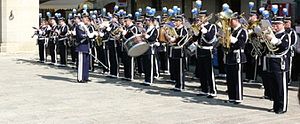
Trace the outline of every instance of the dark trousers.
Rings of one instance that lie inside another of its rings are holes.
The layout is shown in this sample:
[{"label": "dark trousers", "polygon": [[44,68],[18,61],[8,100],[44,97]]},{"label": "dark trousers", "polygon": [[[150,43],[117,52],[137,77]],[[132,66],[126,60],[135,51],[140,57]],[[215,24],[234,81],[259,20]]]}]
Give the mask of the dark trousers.
[{"label": "dark trousers", "polygon": [[184,65],[184,63],[185,59],[183,58],[170,58],[170,67],[171,79],[172,81],[172,77],[175,81],[175,88],[184,89],[185,83]]},{"label": "dark trousers", "polygon": [[61,64],[65,65],[67,62],[67,47],[63,42],[65,41],[58,41],[63,43],[58,43],[57,45],[58,51],[59,49],[60,60],[60,64]]},{"label": "dark trousers", "polygon": [[235,64],[231,65],[226,65],[227,78],[226,76],[226,78],[228,91],[229,101],[241,102],[243,99],[243,93],[242,76],[242,64]]},{"label": "dark trousers", "polygon": [[198,57],[197,59],[197,63],[199,71],[197,74],[200,74],[196,77],[199,77],[201,85],[202,92],[210,94],[216,95],[216,88],[214,76],[212,62],[212,58],[211,56],[208,56],[204,57]]},{"label": "dark trousers", "polygon": [[269,73],[265,70],[263,70],[263,66],[262,65],[258,66],[258,71],[257,69],[258,73],[258,76],[259,74],[262,79],[262,83],[264,87],[264,96],[269,97],[271,100],[272,98],[270,87],[271,87],[270,84],[270,80],[269,82],[270,77],[270,73]]},{"label": "dark trousers", "polygon": [[287,111],[288,96],[288,92],[287,81],[288,80],[287,73],[285,72],[270,72],[270,80],[269,78],[272,93],[273,97],[272,97],[274,101],[273,104],[273,108],[275,112],[280,112],[285,111],[283,112]]},{"label": "dark trousers", "polygon": [[246,75],[246,79],[253,80],[255,79],[254,74],[255,72],[256,62],[255,58],[251,55],[251,50],[252,52],[253,46],[249,43],[247,43],[245,47],[245,53],[247,61],[244,65],[244,70]]},{"label": "dark trousers", "polygon": [[[106,52],[107,52],[105,45],[106,44],[104,44],[100,46],[96,46],[97,52],[97,56],[98,60],[102,62],[104,65],[108,67],[107,56]],[[102,67],[103,71],[104,72],[108,72],[109,70],[105,68],[99,63],[99,67]]]},{"label": "dark trousers", "polygon": [[153,83],[154,77],[155,75],[156,77],[156,66],[155,59],[155,55],[151,54],[146,54],[142,56],[143,64],[145,75],[145,82]]},{"label": "dark trousers", "polygon": [[78,54],[75,49],[77,48],[74,46],[69,46],[71,58],[71,61],[75,63],[77,59],[78,55]]},{"label": "dark trousers", "polygon": [[87,81],[89,77],[89,53],[79,52],[78,53],[78,67],[77,80],[80,81]]},{"label": "dark trousers", "polygon": [[[171,58],[169,58],[169,63],[170,69],[169,67],[170,75],[170,80],[175,81],[175,74],[174,71],[176,70],[174,70],[176,67],[175,63],[172,63],[175,61]],[[178,65],[177,64],[177,66],[178,66]]]},{"label": "dark trousers", "polygon": [[219,67],[218,66],[219,72],[219,74],[226,74],[225,70],[225,66],[223,58],[224,58],[224,52],[221,45],[217,48],[218,63]]},{"label": "dark trousers", "polygon": [[137,58],[136,56],[137,70],[139,74],[144,73],[145,73],[144,67],[145,69],[144,65],[145,67],[144,62],[143,58],[145,57],[142,56],[138,56]]},{"label": "dark trousers", "polygon": [[159,69],[162,71],[167,71],[168,69],[168,61],[167,52],[165,51],[159,51],[158,54],[159,65]]},{"label": "dark trousers", "polygon": [[39,51],[39,58],[40,62],[44,62],[45,60],[46,54],[45,41],[46,40],[40,40],[38,41]]},{"label": "dark trousers", "polygon": [[295,52],[295,56],[293,58],[291,72],[292,70],[291,75],[292,81],[296,81],[300,79],[297,78],[299,77],[300,69],[299,70],[300,66],[300,54],[296,53]]},{"label": "dark trousers", "polygon": [[134,58],[129,56],[125,50],[123,53],[123,57],[122,61],[124,66],[124,77],[132,80],[134,75],[134,68],[133,70],[134,66]]},{"label": "dark trousers", "polygon": [[54,42],[54,39],[49,39],[48,45],[49,51],[51,57],[51,61],[52,63],[56,63],[57,62],[56,57],[56,46]]},{"label": "dark trousers", "polygon": [[109,67],[110,75],[118,76],[119,69],[119,65],[117,51],[116,41],[108,41],[107,44],[107,50],[108,48],[107,54]]},{"label": "dark trousers", "polygon": [[255,58],[253,58],[253,57],[246,54],[247,61],[244,66],[244,70],[246,75],[246,79],[253,80],[256,78],[254,76],[255,70],[256,65],[255,67],[256,61],[255,63]]},{"label": "dark trousers", "polygon": [[95,47],[94,46],[90,48],[91,53],[94,57],[91,56],[90,57],[90,68],[89,69],[93,71],[95,67],[95,58],[93,58],[96,57],[96,53],[97,51]]}]

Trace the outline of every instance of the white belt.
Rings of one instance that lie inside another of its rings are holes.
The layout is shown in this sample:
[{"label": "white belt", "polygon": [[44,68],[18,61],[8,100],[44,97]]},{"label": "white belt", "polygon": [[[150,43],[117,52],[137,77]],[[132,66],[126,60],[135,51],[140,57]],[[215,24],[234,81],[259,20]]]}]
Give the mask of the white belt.
[{"label": "white belt", "polygon": [[38,38],[38,40],[46,40],[46,38]]},{"label": "white belt", "polygon": [[235,53],[240,53],[238,52],[244,53],[244,49],[240,49],[232,51]]},{"label": "white belt", "polygon": [[197,44],[198,48],[206,50],[212,50],[213,48],[213,46],[202,46],[198,45]]},{"label": "white belt", "polygon": [[65,40],[69,38],[67,37],[63,37],[65,38],[60,38],[59,41]]},{"label": "white belt", "polygon": [[179,46],[173,46],[170,48],[175,49],[181,49],[183,47]]},{"label": "white belt", "polygon": [[53,38],[53,39],[58,37],[56,36],[52,36],[49,38]]},{"label": "white belt", "polygon": [[271,54],[267,54],[266,57],[271,58],[280,58],[284,55],[277,55]]}]

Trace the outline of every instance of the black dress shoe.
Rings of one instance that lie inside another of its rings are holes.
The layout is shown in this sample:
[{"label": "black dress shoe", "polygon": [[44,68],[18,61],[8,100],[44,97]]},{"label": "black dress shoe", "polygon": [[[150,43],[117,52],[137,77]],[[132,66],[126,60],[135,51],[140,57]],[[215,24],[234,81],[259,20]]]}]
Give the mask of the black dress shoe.
[{"label": "black dress shoe", "polygon": [[268,112],[274,112],[274,109],[272,108],[273,109],[269,109]]},{"label": "black dress shoe", "polygon": [[173,88],[169,90],[171,90],[176,92],[180,92],[182,91],[178,88]]},{"label": "black dress shoe", "polygon": [[93,81],[89,79],[87,80],[86,81],[86,82],[90,82]]},{"label": "black dress shoe", "polygon": [[81,81],[76,81],[79,83],[84,83],[88,82],[83,80]]},{"label": "black dress shoe", "polygon": [[283,114],[287,112],[285,111],[278,111],[274,113],[278,114]]},{"label": "black dress shoe", "polygon": [[198,96],[209,96],[207,94],[197,93],[199,94],[195,94]]},{"label": "black dress shoe", "polygon": [[217,96],[208,95],[207,98],[215,98]]},{"label": "black dress shoe", "polygon": [[234,102],[232,103],[237,105],[241,103],[242,102]]}]

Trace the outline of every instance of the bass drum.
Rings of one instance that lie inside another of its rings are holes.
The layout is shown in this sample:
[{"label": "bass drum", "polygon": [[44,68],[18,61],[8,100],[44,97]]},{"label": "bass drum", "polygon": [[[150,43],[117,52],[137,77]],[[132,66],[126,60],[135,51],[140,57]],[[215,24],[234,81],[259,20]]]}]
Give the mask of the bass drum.
[{"label": "bass drum", "polygon": [[143,39],[141,34],[137,34],[139,35],[135,35],[129,38],[124,44],[124,46],[127,51],[128,55],[132,57],[136,57],[141,55],[145,53],[149,48],[150,47],[149,44],[148,44],[145,42],[143,42]]}]

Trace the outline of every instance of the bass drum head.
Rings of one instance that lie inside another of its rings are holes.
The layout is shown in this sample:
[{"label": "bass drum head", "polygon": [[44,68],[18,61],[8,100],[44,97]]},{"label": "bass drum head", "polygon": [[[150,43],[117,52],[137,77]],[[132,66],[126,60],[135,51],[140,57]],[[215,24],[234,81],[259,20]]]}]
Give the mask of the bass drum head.
[{"label": "bass drum head", "polygon": [[141,55],[145,53],[149,48],[150,47],[146,42],[143,42],[139,43],[131,47],[128,51],[128,55],[132,57],[136,57]]}]

